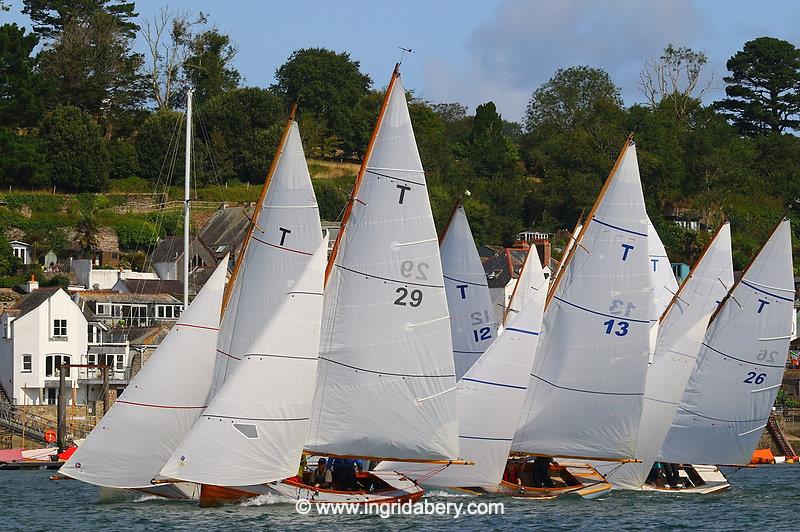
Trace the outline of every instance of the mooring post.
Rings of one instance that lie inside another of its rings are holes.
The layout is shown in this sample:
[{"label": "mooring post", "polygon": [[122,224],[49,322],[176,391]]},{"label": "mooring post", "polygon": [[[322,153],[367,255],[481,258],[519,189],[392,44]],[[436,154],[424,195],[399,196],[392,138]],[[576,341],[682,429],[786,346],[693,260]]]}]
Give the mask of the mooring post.
[{"label": "mooring post", "polygon": [[68,371],[69,365],[65,363],[61,365],[59,377],[59,386],[57,402],[57,441],[59,452],[63,452],[66,448],[66,372]]},{"label": "mooring post", "polygon": [[102,398],[103,402],[103,417],[108,412],[109,406],[109,367],[107,364],[102,366],[102,372],[103,386],[102,384],[103,396]]}]

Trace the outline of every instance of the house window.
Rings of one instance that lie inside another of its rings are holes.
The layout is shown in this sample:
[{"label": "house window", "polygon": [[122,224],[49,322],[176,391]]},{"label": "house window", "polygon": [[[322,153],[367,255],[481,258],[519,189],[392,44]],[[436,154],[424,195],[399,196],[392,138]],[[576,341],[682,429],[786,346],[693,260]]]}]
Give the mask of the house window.
[{"label": "house window", "polygon": [[26,373],[32,373],[32,354],[22,354],[22,368],[21,372]]},{"label": "house window", "polygon": [[116,357],[116,362],[115,371],[123,371],[124,369],[124,355],[122,354],[117,354]]},{"label": "house window", "polygon": [[110,305],[106,303],[97,303],[96,306],[96,315],[105,316],[111,315],[110,314]]},{"label": "house window", "polygon": [[[45,377],[59,377],[59,370],[62,364],[70,364],[70,356],[66,355],[47,355],[45,359]],[[66,378],[70,376],[70,370],[68,366],[65,374]]]},{"label": "house window", "polygon": [[205,267],[205,264],[201,257],[197,255],[194,255],[190,263],[190,269],[193,270],[199,267]]},{"label": "house window", "polygon": [[57,403],[57,389],[55,388],[47,388],[46,391],[46,403],[49,405],[56,405]]},{"label": "house window", "polygon": [[90,365],[95,365],[96,363],[96,355],[94,354],[88,354],[87,357],[87,364]]},{"label": "house window", "polygon": [[67,319],[56,319],[52,321],[54,322],[53,329],[53,337],[67,337]]},{"label": "house window", "polygon": [[159,305],[157,308],[157,317],[165,319],[173,319],[177,317],[176,307],[169,305]]}]

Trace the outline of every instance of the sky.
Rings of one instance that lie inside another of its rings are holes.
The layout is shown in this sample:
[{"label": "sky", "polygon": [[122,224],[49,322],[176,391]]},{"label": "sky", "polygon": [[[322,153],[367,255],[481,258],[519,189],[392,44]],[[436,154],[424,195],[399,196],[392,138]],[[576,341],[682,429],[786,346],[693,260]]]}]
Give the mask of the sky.
[{"label": "sky", "polygon": [[[472,108],[491,99],[505,119],[521,121],[532,92],[562,67],[585,65],[606,69],[619,87],[626,106],[645,101],[637,86],[641,69],[647,60],[659,56],[667,42],[705,52],[710,60],[706,71],[714,76],[714,87],[703,98],[708,102],[723,97],[725,62],[748,40],[768,34],[800,45],[800,3],[787,0],[773,0],[768,3],[743,0],[407,0],[391,2],[357,0],[276,2],[264,0],[136,0],[139,17],[152,17],[166,4],[172,10],[207,13],[210,22],[233,37],[239,50],[235,63],[246,84],[265,87],[274,82],[274,72],[296,48],[322,47],[349,52],[379,88],[385,86],[403,46],[414,51],[404,56],[402,70],[405,88],[414,90],[416,96],[431,102],[460,102]],[[12,12],[0,14],[0,18],[30,26],[28,18],[21,14],[22,0],[11,0]]]}]

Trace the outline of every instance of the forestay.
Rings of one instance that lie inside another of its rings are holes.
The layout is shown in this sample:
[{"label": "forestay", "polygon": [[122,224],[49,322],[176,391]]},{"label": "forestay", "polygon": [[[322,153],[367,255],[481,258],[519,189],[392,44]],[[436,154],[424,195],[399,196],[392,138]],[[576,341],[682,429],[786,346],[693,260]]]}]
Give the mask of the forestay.
[{"label": "forestay", "polygon": [[630,141],[625,146],[552,289],[543,323],[544,335],[534,362],[531,385],[512,450],[543,455],[588,458],[635,459],[636,435],[640,418],[648,360],[652,293],[647,246],[647,221],[634,143]]},{"label": "forestay", "polygon": [[729,224],[725,222],[711,240],[661,318],[653,361],[648,369],[641,423],[638,436],[637,456],[642,462],[615,466],[607,478],[616,488],[631,489],[641,489],[665,438],[688,380],[694,367],[711,315],[733,284],[732,256]]},{"label": "forestay", "polygon": [[304,270],[322,238],[322,233],[317,203],[306,163],[297,123],[290,119],[278,153],[274,169],[265,184],[266,193],[247,240],[243,245],[244,252],[238,273],[233,279],[232,293],[223,317],[211,398],[223,384],[236,365],[246,353],[263,351],[264,347],[255,343],[290,289]]},{"label": "forestay", "polygon": [[351,216],[342,230],[327,283],[318,376],[308,448],[316,453],[411,459],[450,459],[458,456],[455,377],[449,321],[439,249],[423,171],[411,125],[405,92],[398,74],[394,74],[388,90],[386,106],[378,124],[372,148],[365,159],[361,183],[353,195]]},{"label": "forestay", "polygon": [[794,292],[790,224],[786,219],[779,225],[712,318],[700,351],[696,366],[691,375],[658,460],[681,463],[720,464],[748,464],[768,419],[783,377],[790,339]]},{"label": "forestay", "polygon": [[441,240],[440,249],[445,289],[450,318],[456,379],[459,380],[494,340],[497,335],[497,323],[492,307],[492,302],[485,272],[476,248],[463,205],[459,204],[454,210]]},{"label": "forestay", "polygon": [[248,353],[238,365],[182,443],[178,446],[161,473],[165,478],[225,486],[238,486],[259,484],[287,478],[296,473],[308,430],[314,386],[319,346],[325,265],[327,261],[327,236],[321,242],[302,275],[284,296],[284,301],[270,322],[257,333],[255,344],[263,349]]},{"label": "forestay", "polygon": [[459,435],[462,459],[474,461],[475,465],[451,465],[445,468],[398,462],[382,462],[377,469],[398,471],[427,485],[451,487],[491,486],[500,483],[530,381],[529,377],[539,338],[547,286],[536,250],[533,246],[529,255],[530,282],[534,285],[534,296],[458,383]]},{"label": "forestay", "polygon": [[227,259],[216,270],[143,367],[84,442],[60,469],[60,473],[96,485],[118,488],[152,488],[151,482],[206,406],[204,402],[209,392],[213,372],[222,297],[226,277]]}]

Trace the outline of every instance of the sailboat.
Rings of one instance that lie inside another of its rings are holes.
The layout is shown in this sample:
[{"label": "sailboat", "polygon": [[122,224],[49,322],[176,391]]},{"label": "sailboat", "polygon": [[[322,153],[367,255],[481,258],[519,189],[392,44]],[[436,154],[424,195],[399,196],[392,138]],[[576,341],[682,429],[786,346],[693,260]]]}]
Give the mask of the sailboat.
[{"label": "sailboat", "polygon": [[[523,263],[518,278],[507,306],[504,310],[501,327],[503,330],[521,311],[532,299],[536,297],[542,287],[540,281],[543,276],[543,269],[535,246],[530,246],[526,255],[525,261]],[[536,257],[531,258],[531,254],[536,254]]]},{"label": "sailboat", "polygon": [[[697,260],[689,275],[675,293],[660,317],[653,358],[648,370],[643,408],[637,443],[637,454],[642,463],[618,464],[609,465],[611,472],[605,476],[615,488],[638,490],[643,488],[676,412],[678,403],[695,365],[710,317],[733,283],[733,273],[729,223],[723,223],[719,228]],[[705,485],[704,490],[717,490],[726,488],[728,483],[719,483],[718,479],[707,475],[709,469],[697,466],[694,471],[695,480],[706,475],[708,481],[696,482]],[[658,307],[659,299],[655,298]]]},{"label": "sailboat", "polygon": [[[416,479],[425,486],[466,489],[474,494],[494,491],[501,481],[514,434],[530,380],[529,376],[540,335],[543,309],[548,286],[535,247],[531,248],[527,261],[530,274],[528,280],[533,286],[535,296],[511,319],[505,330],[467,371],[457,386],[459,421],[459,436],[462,458],[473,461],[475,465],[435,465],[398,462],[382,462],[376,469],[383,471],[396,471]],[[469,320],[472,309],[464,305],[450,305],[452,320]],[[461,225],[463,234],[458,240],[462,246],[471,248],[478,255],[467,225]],[[489,286],[483,285],[474,289],[470,295],[479,296],[490,304]],[[460,292],[455,292],[455,302],[461,302]]]},{"label": "sailboat", "polygon": [[[398,65],[394,71],[376,124],[327,266],[321,338],[313,401],[304,454],[346,459],[355,458],[374,460],[391,459],[447,463],[458,458],[454,366],[441,262],[424,176],[415,141]],[[423,491],[416,482],[395,472],[364,471],[356,477],[365,489],[332,489],[312,486],[303,471],[279,481],[255,484],[267,477],[236,478],[214,485],[204,485],[201,501],[208,504],[238,500],[263,494],[323,502],[378,503],[419,499]],[[284,453],[288,447],[285,440],[275,452]]]},{"label": "sailboat", "polygon": [[67,462],[59,470],[59,474],[107,488],[128,489],[171,498],[197,498],[197,485],[182,483],[155,486],[150,483],[206,407],[205,401],[212,381],[221,305],[228,261],[224,259],[140,371],[131,381],[124,392]]},{"label": "sailboat", "polygon": [[460,380],[468,370],[480,357],[497,336],[497,322],[492,306],[492,302],[484,269],[477,251],[463,206],[459,200],[455,205],[440,239],[440,252],[447,303],[449,311],[456,379]]},{"label": "sailboat", "polygon": [[712,316],[695,365],[657,459],[661,462],[730,465],[744,465],[748,464],[768,419],[783,377],[791,333],[794,291],[790,222],[784,219],[776,227],[764,245]]},{"label": "sailboat", "polygon": [[[511,451],[526,456],[557,457],[569,459],[623,462],[636,459],[636,436],[640,419],[650,347],[650,329],[652,294],[647,236],[647,220],[634,142],[629,137],[549,292],[543,322],[544,335],[537,351],[525,404]],[[543,488],[523,486],[525,496],[551,496],[581,489],[568,478],[552,479],[552,485]],[[575,464],[584,469],[579,475],[601,476],[587,464]],[[607,491],[611,486],[598,483],[595,494]]]}]

